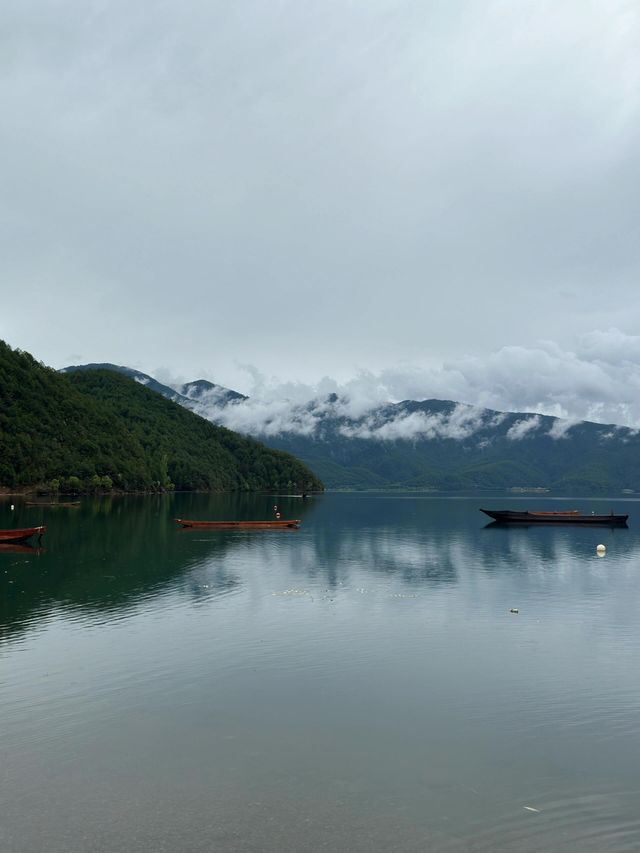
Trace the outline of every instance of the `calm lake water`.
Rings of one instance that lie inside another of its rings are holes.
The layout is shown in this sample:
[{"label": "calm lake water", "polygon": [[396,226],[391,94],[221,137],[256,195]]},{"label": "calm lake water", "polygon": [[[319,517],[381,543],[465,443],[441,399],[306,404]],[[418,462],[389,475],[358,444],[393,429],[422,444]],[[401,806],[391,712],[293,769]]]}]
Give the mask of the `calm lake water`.
[{"label": "calm lake water", "polygon": [[[640,843],[640,502],[331,494],[307,500],[277,497],[283,516],[303,518],[300,531],[180,531],[171,518],[270,518],[275,498],[193,495],[87,500],[78,508],[33,508],[0,503],[0,527],[48,524],[43,551],[0,551],[0,850],[4,853],[49,853],[299,851],[639,851]],[[630,529],[488,528],[479,505],[629,512]],[[607,556],[594,553],[601,541]]]}]

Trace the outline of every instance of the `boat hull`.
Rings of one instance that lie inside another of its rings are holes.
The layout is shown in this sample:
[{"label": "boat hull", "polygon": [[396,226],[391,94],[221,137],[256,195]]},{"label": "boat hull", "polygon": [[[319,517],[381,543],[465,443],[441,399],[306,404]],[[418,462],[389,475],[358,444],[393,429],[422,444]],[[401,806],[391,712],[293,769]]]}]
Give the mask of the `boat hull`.
[{"label": "boat hull", "polygon": [[300,527],[300,520],[279,520],[257,521],[201,521],[181,519],[175,519],[176,522],[184,528],[208,529],[213,530],[244,529],[257,530],[280,529],[296,529]]},{"label": "boat hull", "polygon": [[612,513],[607,515],[582,515],[579,511],[556,512],[539,512],[499,510],[490,510],[483,509],[479,510],[500,524],[570,524],[612,526],[626,526],[628,515],[616,515]]},{"label": "boat hull", "polygon": [[34,536],[42,537],[46,530],[46,526],[39,526],[39,527],[20,529],[0,530],[0,543],[22,542]]}]

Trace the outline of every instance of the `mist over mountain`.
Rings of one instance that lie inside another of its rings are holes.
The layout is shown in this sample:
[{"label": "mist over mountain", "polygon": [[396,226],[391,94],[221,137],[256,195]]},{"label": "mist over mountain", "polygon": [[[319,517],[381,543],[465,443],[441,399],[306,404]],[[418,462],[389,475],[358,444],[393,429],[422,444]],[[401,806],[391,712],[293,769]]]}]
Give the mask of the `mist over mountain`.
[{"label": "mist over mountain", "polygon": [[224,406],[228,403],[247,400],[249,398],[244,395],[220,385],[215,384],[207,380],[201,379],[182,384],[179,389],[179,393],[189,401],[194,401],[201,405]]},{"label": "mist over mountain", "polygon": [[433,399],[378,403],[374,391],[350,395],[332,392],[309,400],[301,399],[301,389],[291,388],[291,397],[251,398],[202,379],[173,389],[165,385],[163,394],[177,393],[181,403],[214,423],[257,438],[270,447],[292,453],[312,468],[329,488],[484,489],[547,489],[566,492],[600,493],[610,491],[640,491],[640,431],[627,427],[545,415],[533,412],[507,412],[446,400]]},{"label": "mist over mountain", "polygon": [[404,401],[380,407],[354,419],[323,407],[314,432],[289,432],[262,437],[269,446],[290,451],[313,467],[330,488],[407,488],[455,490],[478,489],[547,489],[562,492],[595,494],[626,489],[636,491],[640,485],[640,440],[636,431],[623,427],[571,421],[529,413],[505,413],[442,400]]}]

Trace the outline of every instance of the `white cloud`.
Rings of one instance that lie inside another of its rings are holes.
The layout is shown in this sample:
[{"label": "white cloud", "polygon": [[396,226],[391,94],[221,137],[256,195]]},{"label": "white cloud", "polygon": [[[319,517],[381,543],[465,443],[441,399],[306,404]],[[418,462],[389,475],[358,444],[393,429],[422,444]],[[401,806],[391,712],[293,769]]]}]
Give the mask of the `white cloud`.
[{"label": "white cloud", "polygon": [[581,420],[567,419],[556,419],[547,433],[548,436],[554,439],[562,439],[567,437],[570,430],[579,423],[581,423]]},{"label": "white cloud", "polygon": [[614,423],[632,427],[640,425],[640,338],[625,334],[616,328],[605,332],[593,332],[578,339],[575,348],[569,349],[550,341],[540,341],[534,346],[504,346],[484,357],[468,356],[425,370],[402,371],[397,369],[385,371],[380,376],[394,399],[431,397],[457,400],[501,411],[515,411],[545,414],[564,419]]},{"label": "white cloud", "polygon": [[[362,371],[344,383],[326,376],[316,383],[286,382],[267,376],[254,367],[243,366],[250,379],[247,386],[236,388],[251,397],[247,402],[218,410],[215,397],[200,404],[201,413],[238,431],[274,435],[290,431],[313,435],[326,416],[346,418],[345,433],[388,440],[441,436],[466,438],[476,430],[480,411],[490,408],[498,412],[486,426],[498,429],[509,411],[550,415],[558,418],[548,433],[558,440],[582,420],[640,428],[640,338],[614,330],[593,332],[578,341],[574,349],[568,350],[546,340],[531,348],[510,346],[501,348],[485,357],[467,357],[430,368],[409,367],[388,369],[377,373]],[[432,398],[462,403],[450,418],[399,409],[394,421],[380,420],[375,410],[388,403]]]},{"label": "white cloud", "polygon": [[421,412],[402,413],[390,420],[384,420],[375,415],[365,419],[362,423],[345,425],[339,430],[344,437],[374,439],[383,441],[408,440],[452,439],[461,440],[472,436],[483,424],[483,411],[470,406],[460,404],[456,406],[450,415],[440,413],[428,414]]},{"label": "white cloud", "polygon": [[625,334],[618,329],[612,328],[606,331],[596,330],[582,336],[578,349],[579,358],[589,361],[613,366],[626,365],[640,365],[640,336]]},{"label": "white cloud", "polygon": [[507,432],[506,437],[512,441],[517,441],[521,440],[530,434],[540,426],[541,419],[538,415],[530,418],[520,420],[513,424]]}]

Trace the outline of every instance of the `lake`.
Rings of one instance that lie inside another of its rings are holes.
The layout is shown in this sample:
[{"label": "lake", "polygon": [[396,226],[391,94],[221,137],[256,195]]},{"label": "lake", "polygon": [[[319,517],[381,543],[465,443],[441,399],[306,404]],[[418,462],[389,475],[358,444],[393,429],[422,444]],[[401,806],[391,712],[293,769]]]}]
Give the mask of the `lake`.
[{"label": "lake", "polygon": [[[3,853],[224,852],[381,851],[639,851],[640,840],[640,506],[635,500],[457,497],[414,494],[332,494],[310,497],[176,495],[85,499],[77,509],[0,505],[0,527],[48,525],[41,550],[0,549],[0,849]],[[478,506],[630,513],[629,529],[560,527],[490,528]],[[275,502],[284,517],[302,518],[300,531],[188,531],[177,529],[172,518],[271,518]]]}]

